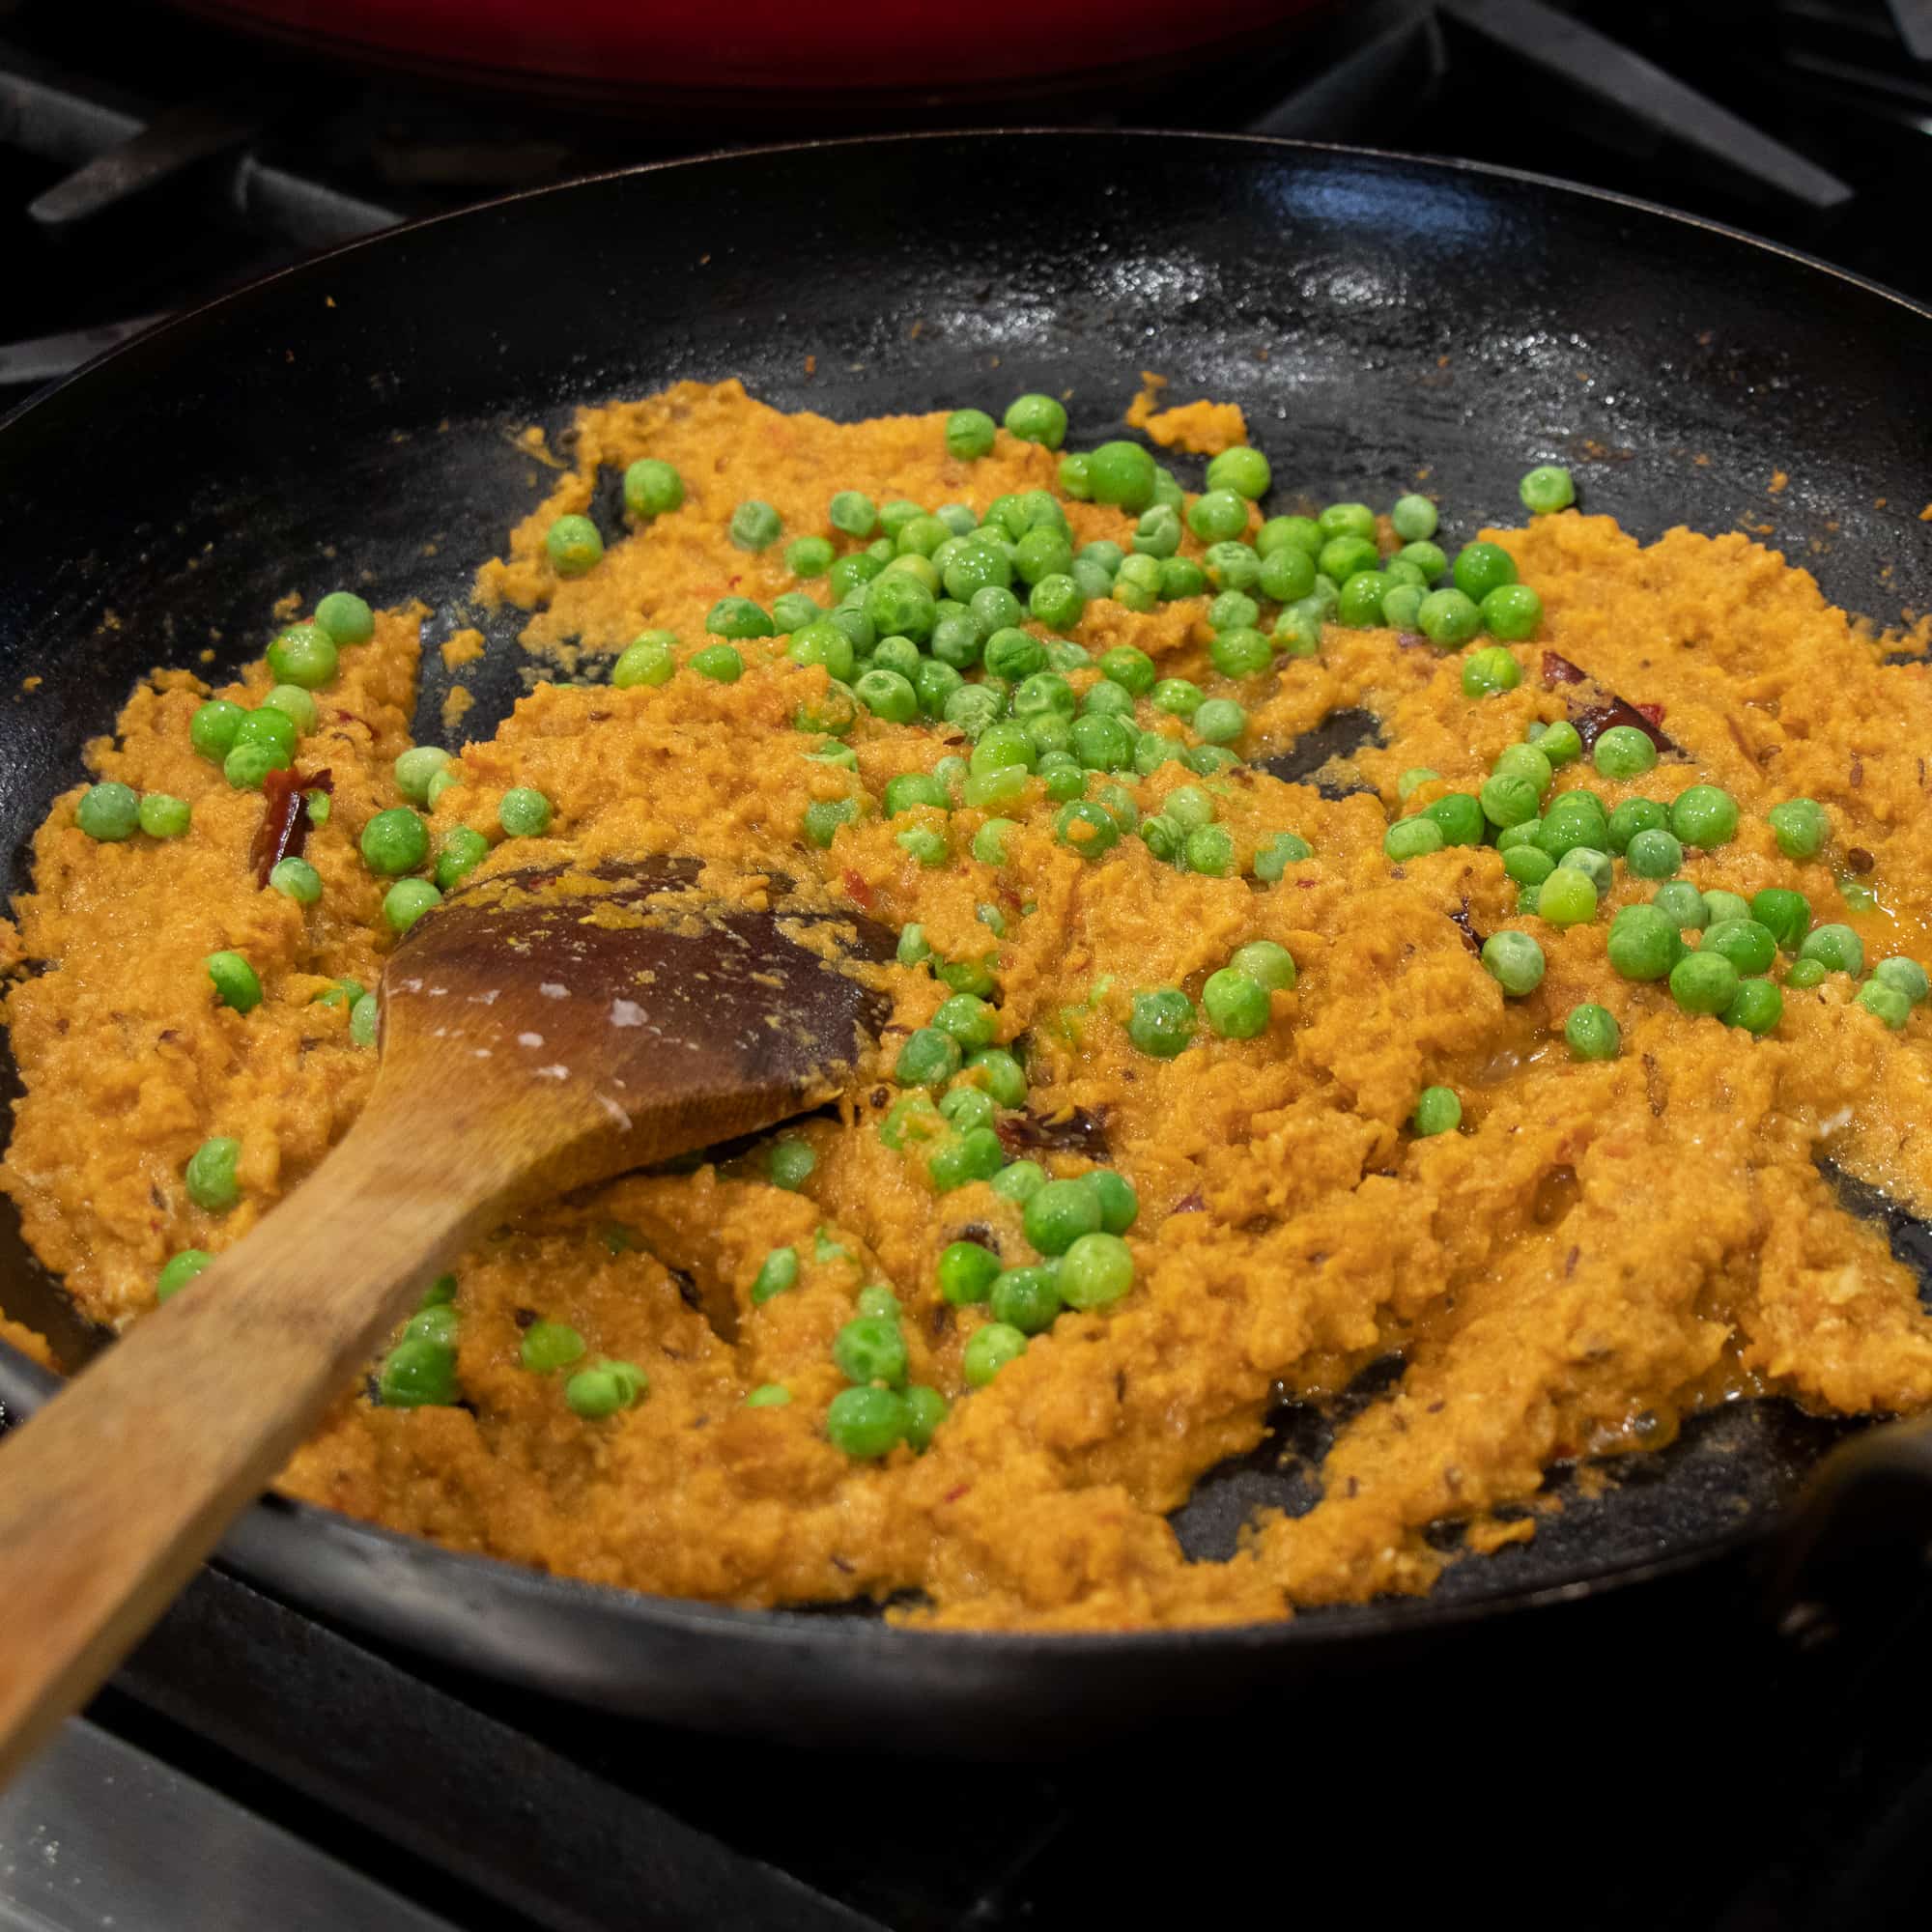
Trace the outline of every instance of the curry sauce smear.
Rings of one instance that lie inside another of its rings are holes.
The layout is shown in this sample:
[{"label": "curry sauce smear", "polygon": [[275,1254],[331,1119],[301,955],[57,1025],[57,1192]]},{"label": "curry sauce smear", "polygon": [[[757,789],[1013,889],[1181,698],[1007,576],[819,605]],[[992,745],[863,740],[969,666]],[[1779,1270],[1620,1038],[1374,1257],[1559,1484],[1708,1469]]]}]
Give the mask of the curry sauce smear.
[{"label": "curry sauce smear", "polygon": [[[1314,848],[1273,886],[1176,872],[1130,837],[1091,866],[1056,840],[1037,787],[999,868],[968,856],[981,811],[951,813],[952,862],[928,871],[898,848],[876,805],[887,780],[965,747],[941,727],[856,724],[857,779],[814,761],[792,718],[826,678],[753,641],[735,686],[681,672],[661,689],[540,682],[492,738],[469,744],[431,824],[487,832],[507,786],[536,785],[555,808],[549,837],[497,844],[488,867],[683,851],[730,872],[778,867],[896,925],[918,920],[941,955],[997,954],[1001,1041],[1024,1040],[1036,1117],[1087,1112],[1140,1196],[1134,1293],[1107,1312],[1065,1314],[982,1391],[966,1389],[960,1352],[984,1310],[949,1308],[933,1285],[939,1251],[967,1231],[1025,1262],[1019,1210],[982,1182],[935,1196],[919,1147],[893,1151],[876,1130],[894,1090],[878,1071],[797,1132],[818,1155],[802,1192],[769,1185],[755,1161],[629,1179],[527,1215],[458,1263],[462,1408],[385,1409],[346,1395],[282,1478],[286,1491],[452,1545],[595,1580],[753,1605],[921,1591],[916,1620],[969,1627],[1103,1628],[1238,1621],[1429,1585],[1444,1562],[1422,1532],[1444,1517],[1469,1520],[1475,1547],[1530,1532],[1491,1513],[1537,1497],[1550,1463],[1665,1438],[1682,1411],[1747,1382],[1832,1410],[1918,1409],[1932,1402],[1932,1328],[1882,1236],[1839,1210],[1813,1162],[1821,1148],[1911,1202],[1932,1202],[1927,1020],[1889,1035],[1838,976],[1799,993],[1766,1039],[1678,1012],[1662,987],[1622,981],[1604,955],[1608,913],[1648,890],[1622,873],[1596,922],[1559,932],[1522,917],[1494,850],[1454,847],[1398,867],[1380,850],[1401,772],[1421,765],[1472,791],[1504,747],[1565,708],[1538,673],[1546,642],[1631,699],[1661,704],[1687,757],[1624,787],[1570,767],[1609,803],[1719,781],[1743,808],[1736,841],[1686,864],[1701,888],[1804,890],[1819,919],[1840,918],[1829,863],[1781,859],[1762,811],[1797,793],[1828,806],[1834,860],[1863,852],[1879,908],[1851,918],[1875,952],[1925,950],[1932,896],[1925,767],[1932,701],[1922,665],[1894,665],[1798,570],[1736,534],[1637,544],[1606,518],[1568,513],[1496,532],[1548,610],[1519,690],[1474,704],[1448,658],[1384,631],[1327,630],[1321,651],[1235,687],[1209,665],[1205,601],[1091,606],[1073,635],[1095,653],[1123,641],[1251,711],[1250,756],[1356,704],[1383,720],[1387,746],[1355,761],[1378,793],[1329,799],[1243,766],[1210,786],[1241,855],[1291,830]],[[189,749],[198,679],[157,671],[90,757],[99,774],[194,802],[189,838],[97,845],[62,797],[35,840],[35,889],[17,907],[24,956],[54,968],[12,987],[7,1015],[26,1085],[3,1174],[33,1246],[98,1320],[137,1319],[168,1254],[229,1245],[318,1163],[366,1097],[374,1065],[317,993],[344,974],[373,984],[389,945],[356,837],[395,791],[418,664],[415,614],[392,611],[344,662],[299,759],[334,774],[334,810],[308,844],[326,890],[312,909],[256,889],[246,852],[261,808]],[[970,505],[1054,482],[1055,457],[1006,436],[977,464],[947,456],[940,415],[848,424],[776,412],[724,383],[583,414],[569,469],[478,586],[527,611],[526,648],[592,665],[648,626],[697,649],[714,600],[794,588],[780,547],[747,556],[724,534],[739,500],[773,501],[790,536],[819,530],[836,489]],[[1259,1441],[1271,1391],[1327,1392],[1394,1349],[1403,1379],[1341,1431],[1309,1513],[1257,1522],[1230,1561],[1188,1563],[1166,1519],[1205,1469]],[[953,1403],[927,1453],[855,1463],[824,1439],[835,1336],[867,1283],[890,1282],[902,1303],[912,1374]],[[1135,990],[1200,983],[1236,945],[1268,938],[1299,964],[1264,1035],[1149,1060],[1124,1031]],[[589,508],[599,469],[650,454],[678,468],[687,500],[568,582],[549,571],[541,537],[556,514]],[[560,1321],[650,1375],[649,1396],[618,1419],[585,1423],[518,1355],[529,1321]],[[1549,964],[1535,994],[1506,1003],[1459,924],[1534,931]],[[181,1170],[209,1134],[240,1138],[242,1206],[213,1217],[187,1203]],[[1618,1059],[1578,1065],[1561,1045],[1564,1016],[1583,999],[1607,1005],[1624,1031]],[[214,1004],[199,963],[214,948],[245,952],[268,994],[245,1017]],[[894,966],[885,1061],[946,993],[924,971]],[[1435,1083],[1463,1096],[1463,1131],[1418,1140],[1406,1127],[1419,1089]],[[808,804],[852,792],[868,808],[821,853],[799,837]],[[797,1249],[799,1286],[753,1309],[749,1287],[769,1248]],[[1075,543],[1129,532],[1120,511],[1068,502]],[[1145,810],[1193,775],[1169,764],[1134,788]],[[736,1302],[731,1342],[699,1312],[707,1293]],[[775,1381],[791,1404],[747,1409],[747,1392]],[[228,694],[259,702],[270,680],[260,665]],[[1093,1164],[1065,1149],[1038,1156],[1059,1176]]]}]

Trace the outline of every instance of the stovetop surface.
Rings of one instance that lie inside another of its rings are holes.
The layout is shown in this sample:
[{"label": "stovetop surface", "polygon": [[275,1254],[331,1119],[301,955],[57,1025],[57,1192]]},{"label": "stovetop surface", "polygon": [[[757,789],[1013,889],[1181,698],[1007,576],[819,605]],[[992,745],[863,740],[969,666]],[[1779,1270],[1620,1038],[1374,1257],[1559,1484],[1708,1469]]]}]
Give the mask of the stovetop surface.
[{"label": "stovetop surface", "polygon": [[[675,1733],[505,1692],[335,1632],[217,1572],[198,1582],[94,1711],[65,1775],[163,1821],[214,1818],[228,1895],[186,1861],[147,1923],[253,1924],[238,1876],[290,1844],[316,1860],[288,1881],[346,1924],[503,1928],[639,1925],[955,1928],[1321,1917],[1373,1924],[1419,1911],[1479,1911],[1492,1924],[1684,1927],[1689,1932],[1849,1932],[1901,1923],[1932,1897],[1932,1675],[1918,1665],[1926,1618],[1907,1618],[1852,1669],[1820,1681],[1762,1626],[1741,1582],[1535,1626],[1514,1619],[1409,1662],[1388,1679],[1170,1729],[1054,1764],[957,1764],[922,1757],[916,1737],[836,1756]],[[1180,75],[1109,110],[1120,124],[1259,130],[1468,157],[1573,177],[1759,231],[1932,301],[1922,199],[1932,150],[1932,66],[1912,61],[1886,0],[1703,0],[1543,9],[1520,0],[1355,6],[1235,71]],[[360,227],[598,168],[726,145],[733,130],[441,96],[418,86],[311,69],[159,11],[0,0],[0,402],[17,402],[84,346],[73,333],[118,328],[238,284]],[[150,196],[54,224],[27,211],[99,148],[99,114],[171,112],[176,127],[241,129]],[[0,1813],[0,1924],[107,1924],[111,1904],[8,1883],[27,1861],[58,1870],[29,1784]],[[1570,37],[1577,24],[1613,34],[1623,64]],[[1030,100],[1024,120],[1094,119],[1091,101],[1055,111]],[[945,125],[945,107],[911,102],[919,126]]]}]

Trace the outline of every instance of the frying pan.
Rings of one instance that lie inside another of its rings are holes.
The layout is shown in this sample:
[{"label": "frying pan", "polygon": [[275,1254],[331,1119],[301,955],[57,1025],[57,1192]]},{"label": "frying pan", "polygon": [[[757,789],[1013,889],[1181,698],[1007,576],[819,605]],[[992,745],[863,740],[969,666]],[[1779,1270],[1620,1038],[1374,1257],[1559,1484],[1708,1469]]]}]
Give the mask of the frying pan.
[{"label": "frying pan", "polygon": [[[576,404],[735,374],[771,403],[847,416],[1066,392],[1077,442],[1111,434],[1144,366],[1170,376],[1175,395],[1237,398],[1282,478],[1317,497],[1389,500],[1427,465],[1453,541],[1514,510],[1516,478],[1534,461],[1569,462],[1587,500],[1648,540],[1670,526],[1775,528],[1837,601],[1886,619],[1932,602],[1924,427],[1932,418],[1932,315],[1883,290],[1721,229],[1600,193],[1489,169],[1258,140],[1121,133],[1000,133],[804,146],[643,169],[510,199],[357,242],[181,318],[97,363],[1,424],[0,835],[22,887],[21,847],[139,672],[213,649],[215,675],[259,650],[276,598],[355,582],[375,598],[431,604],[420,735],[434,739],[446,680],[433,644],[465,621],[469,574],[546,487],[514,433],[533,421],[559,432]],[[811,1743],[914,1733],[925,1748],[998,1749],[1384,1665],[1467,1627],[1738,1564],[1765,1548],[1811,1468],[1856,1426],[1744,1402],[1703,1418],[1597,1498],[1575,1492],[1529,1544],[1451,1567],[1436,1594],[1229,1631],[1059,1637],[907,1633],[862,1614],[744,1612],[556,1580],[270,1498],[239,1522],[217,1560],[302,1606],[469,1668],[613,1710]],[[1274,1444],[1208,1479],[1177,1522],[1190,1551],[1221,1556],[1254,1506],[1301,1507],[1332,1419],[1290,1409]],[[1828,1519],[1886,1535],[1901,1495],[1928,1492],[1912,1432],[1878,1430],[1833,1476],[1852,1501]],[[96,1346],[7,1223],[0,1224],[0,1305],[49,1332],[71,1365]],[[483,736],[522,689],[508,620],[481,664],[465,667]],[[0,1401],[29,1412],[52,1378],[0,1350]]]}]

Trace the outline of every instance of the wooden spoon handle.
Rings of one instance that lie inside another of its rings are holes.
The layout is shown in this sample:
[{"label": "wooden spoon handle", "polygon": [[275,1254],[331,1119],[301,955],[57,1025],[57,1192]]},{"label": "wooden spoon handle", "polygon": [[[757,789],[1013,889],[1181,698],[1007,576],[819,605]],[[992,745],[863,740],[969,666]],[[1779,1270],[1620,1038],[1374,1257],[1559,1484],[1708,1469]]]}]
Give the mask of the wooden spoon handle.
[{"label": "wooden spoon handle", "polygon": [[62,1719],[80,1706],[165,1608],[236,1516],[271,1480],[330,1402],[529,1158],[487,1132],[458,1137],[424,1121],[422,1106],[381,1105],[379,1096],[319,1174],[159,1311],[135,1325],[29,1423],[0,1440],[0,1781],[12,1774]]}]

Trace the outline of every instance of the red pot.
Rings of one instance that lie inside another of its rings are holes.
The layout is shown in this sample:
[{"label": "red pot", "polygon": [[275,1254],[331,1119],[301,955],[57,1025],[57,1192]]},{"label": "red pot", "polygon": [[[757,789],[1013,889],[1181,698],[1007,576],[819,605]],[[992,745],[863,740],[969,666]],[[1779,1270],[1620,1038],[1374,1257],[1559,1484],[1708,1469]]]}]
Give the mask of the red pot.
[{"label": "red pot", "polygon": [[[919,100],[975,95],[1010,98],[1103,87],[1110,78],[1141,80],[1244,47],[1264,46],[1289,20],[1332,10],[1337,0],[841,0],[807,8],[792,0],[732,0],[727,9],[672,3],[668,0],[181,0],[194,11],[347,60],[540,93],[600,93],[668,99],[713,96],[720,103],[809,94],[844,99],[896,95],[895,120],[914,123]],[[721,126],[720,137],[743,136],[743,125]]]}]

